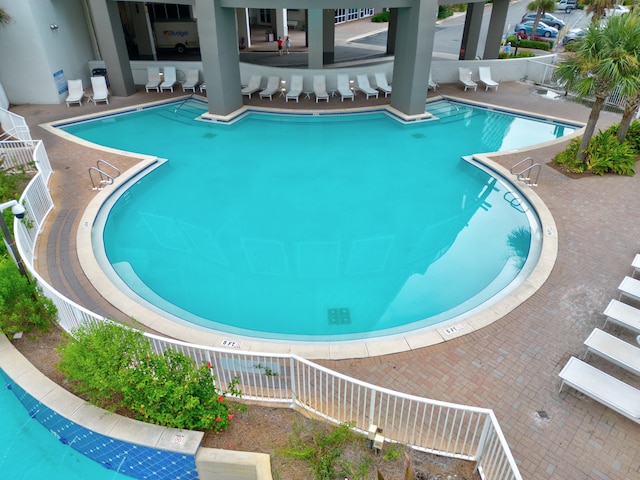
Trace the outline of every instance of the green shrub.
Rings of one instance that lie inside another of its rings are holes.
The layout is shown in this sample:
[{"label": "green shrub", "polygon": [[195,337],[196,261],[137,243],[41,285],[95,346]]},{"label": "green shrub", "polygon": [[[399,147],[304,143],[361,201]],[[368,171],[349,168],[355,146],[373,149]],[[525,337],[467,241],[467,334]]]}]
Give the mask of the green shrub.
[{"label": "green shrub", "polygon": [[565,51],[568,52],[575,52],[577,49],[579,45],[579,40],[575,40],[577,41],[572,41],[565,45]]},{"label": "green shrub", "polygon": [[628,142],[633,149],[640,154],[640,121],[636,120],[631,123],[624,142]]},{"label": "green shrub", "polygon": [[440,5],[438,8],[438,13],[437,18],[439,19],[443,19],[449,17],[453,15],[453,9],[451,5]]},{"label": "green shrub", "polygon": [[518,44],[517,37],[514,35],[509,35],[506,40],[507,42],[511,42],[512,46],[512,51],[514,51],[517,43],[518,48],[525,48],[543,50],[548,51],[552,49],[555,41],[551,40],[546,41],[544,40],[540,40],[520,39]]},{"label": "green shrub", "polygon": [[76,383],[77,390],[88,397],[90,401],[104,408],[123,407],[134,413],[138,420],[175,428],[218,431],[226,429],[233,417],[227,395],[241,397],[241,392],[237,389],[238,379],[232,380],[226,392],[217,390],[213,370],[209,364],[198,367],[193,359],[179,352],[168,349],[162,354],[152,353],[149,342],[140,331],[129,329],[114,323],[95,322],[81,326],[73,332],[76,339],[58,348],[61,358],[58,368]]},{"label": "green shrub", "polygon": [[560,152],[554,157],[554,161],[568,171],[576,173],[582,173],[586,171],[587,164],[580,162],[576,159],[581,141],[580,137],[572,139],[567,147],[564,151]]},{"label": "green shrub", "polygon": [[378,23],[389,22],[390,12],[386,11],[385,12],[381,12],[376,14],[371,18],[371,22]]},{"label": "green shrub", "polygon": [[56,319],[57,309],[51,300],[44,296],[35,283],[30,283],[27,277],[22,276],[11,258],[5,256],[0,258],[0,331],[9,336],[19,332],[29,332],[35,330],[48,331]]},{"label": "green shrub", "polygon": [[598,175],[602,175],[606,173],[612,173],[630,176],[634,175],[634,168],[637,157],[637,153],[627,142],[619,143],[614,132],[609,130],[593,136],[586,151],[587,157],[588,170]]}]

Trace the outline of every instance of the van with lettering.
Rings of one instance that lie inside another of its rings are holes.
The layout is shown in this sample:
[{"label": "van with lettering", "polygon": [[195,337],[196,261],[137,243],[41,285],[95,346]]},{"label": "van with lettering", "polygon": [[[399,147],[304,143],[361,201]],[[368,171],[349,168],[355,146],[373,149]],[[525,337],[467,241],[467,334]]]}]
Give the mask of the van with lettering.
[{"label": "van with lettering", "polygon": [[179,53],[184,53],[189,49],[196,49],[200,47],[196,21],[173,21],[171,22],[155,22],[153,28],[157,48],[175,49]]}]

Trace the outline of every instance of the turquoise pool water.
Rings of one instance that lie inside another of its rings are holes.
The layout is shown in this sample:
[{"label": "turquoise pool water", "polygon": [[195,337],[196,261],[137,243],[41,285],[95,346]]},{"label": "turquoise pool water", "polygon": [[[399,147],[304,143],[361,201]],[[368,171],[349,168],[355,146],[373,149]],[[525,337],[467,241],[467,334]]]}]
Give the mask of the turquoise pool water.
[{"label": "turquoise pool water", "polygon": [[252,114],[229,126],[193,120],[205,107],[192,101],[176,112],[174,104],[63,127],[66,131],[96,144],[168,158],[168,162],[129,186],[107,211],[104,231],[96,232],[113,271],[142,299],[171,314],[198,325],[251,336],[311,340],[367,338],[426,327],[473,311],[498,295],[504,295],[531,270],[539,254],[541,233],[535,213],[509,183],[460,156],[527,146],[571,133],[575,128],[449,102],[428,105],[438,120],[404,125],[382,113],[317,117],[311,116]]},{"label": "turquoise pool water", "polygon": [[1,387],[0,392],[0,410],[2,414],[2,427],[0,431],[0,466],[1,478],[15,480],[37,480],[41,479],[54,480],[122,480],[132,478],[123,474],[110,470],[80,454],[68,445],[60,442],[57,437],[30,416],[11,390],[7,389],[5,379],[0,372]]}]

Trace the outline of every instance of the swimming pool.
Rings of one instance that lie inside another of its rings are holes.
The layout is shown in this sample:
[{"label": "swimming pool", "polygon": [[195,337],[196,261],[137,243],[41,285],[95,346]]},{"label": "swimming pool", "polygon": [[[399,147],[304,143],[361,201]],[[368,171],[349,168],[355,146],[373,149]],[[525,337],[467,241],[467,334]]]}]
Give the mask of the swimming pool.
[{"label": "swimming pool", "polygon": [[344,115],[330,117],[250,115],[232,125],[215,125],[192,120],[199,107],[194,103],[174,114],[174,104],[66,126],[66,132],[119,149],[168,157],[170,161],[111,198],[104,227],[95,233],[115,273],[141,298],[176,316],[202,326],[250,336],[312,340],[368,338],[427,327],[467,314],[514,288],[531,271],[539,253],[541,231],[534,210],[508,182],[479,165],[459,158],[477,152],[510,149],[553,139],[572,132],[576,128],[448,102],[429,106],[440,120],[404,126],[384,114]]},{"label": "swimming pool", "polygon": [[0,429],[0,470],[3,478],[15,480],[30,479],[67,480],[77,479],[114,480],[132,478],[107,468],[76,451],[67,442],[63,442],[34,418],[38,413],[37,409],[29,414],[8,386],[15,385],[0,369],[0,411],[2,411],[2,429]]}]

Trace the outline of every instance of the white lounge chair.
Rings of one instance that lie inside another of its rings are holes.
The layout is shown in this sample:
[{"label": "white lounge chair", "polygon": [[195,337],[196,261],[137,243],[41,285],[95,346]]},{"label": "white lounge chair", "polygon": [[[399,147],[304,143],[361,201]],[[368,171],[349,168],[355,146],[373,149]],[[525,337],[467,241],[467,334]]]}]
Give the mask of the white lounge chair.
[{"label": "white lounge chair", "polygon": [[203,82],[200,86],[199,89],[201,93],[206,91],[207,88],[206,83]]},{"label": "white lounge chair", "polygon": [[427,91],[428,90],[430,89],[435,90],[439,87],[438,83],[433,80],[431,71],[429,72],[428,87]]},{"label": "white lounge chair", "polygon": [[584,360],[589,353],[595,354],[637,375],[640,375],[640,349],[621,339],[599,329],[595,328],[589,336],[583,343],[587,348],[583,358]]},{"label": "white lounge chair", "polygon": [[636,301],[640,301],[640,280],[627,276],[624,277],[618,288],[620,291],[620,301],[624,295]]},{"label": "white lounge chair", "polygon": [[160,75],[160,71],[158,67],[148,67],[147,72],[148,80],[146,86],[145,84],[145,89],[147,93],[151,90],[156,90],[154,91],[160,92],[159,87],[162,80]]},{"label": "white lounge chair", "polygon": [[344,101],[345,98],[349,98],[353,101],[355,96],[354,92],[350,89],[349,79],[348,75],[344,74],[338,74],[337,77],[337,86],[338,92],[341,97],[341,101]]},{"label": "white lounge chair", "polygon": [[387,79],[385,73],[379,72],[374,74],[375,83],[377,89],[385,93],[386,98],[392,91],[392,87],[388,84]]},{"label": "white lounge chair", "polygon": [[378,94],[379,94],[377,90],[372,88],[368,79],[368,75],[360,74],[356,76],[358,90],[365,94],[367,101],[371,97],[378,98]]},{"label": "white lounge chair", "polygon": [[164,79],[160,85],[160,91],[169,90],[173,93],[173,88],[177,81],[176,72],[176,68],[172,66],[167,66],[163,68],[164,75]]},{"label": "white lounge chair", "polygon": [[603,312],[606,317],[604,327],[606,327],[607,323],[611,322],[629,329],[637,333],[640,333],[640,310],[618,300],[612,299],[609,304]]},{"label": "white lounge chair", "polygon": [[243,96],[245,95],[251,98],[252,94],[260,90],[260,86],[262,79],[262,75],[252,75],[247,85],[241,91]]},{"label": "white lounge chair", "polygon": [[293,75],[291,78],[290,90],[286,94],[285,101],[287,102],[291,99],[295,99],[297,103],[299,101],[299,97],[302,92],[303,88],[303,76],[299,75]]},{"label": "white lounge chair", "polygon": [[485,92],[490,88],[495,88],[496,92],[500,84],[492,79],[491,74],[490,67],[483,66],[478,67],[479,82],[485,85]]},{"label": "white lounge chair", "polygon": [[182,90],[187,91],[189,90],[195,93],[195,90],[199,83],[199,71],[196,69],[189,69],[187,72],[185,81],[182,85]]},{"label": "white lounge chair", "polygon": [[476,82],[472,80],[472,73],[470,69],[463,67],[459,67],[459,80],[464,86],[464,92],[469,88],[473,88],[475,92],[478,86]]},{"label": "white lounge chair", "polygon": [[68,80],[68,95],[66,101],[68,108],[73,103],[78,103],[81,107],[82,101],[85,95],[84,90],[81,79],[77,79],[75,80]]},{"label": "white lounge chair", "polygon": [[326,77],[323,75],[314,75],[313,80],[313,89],[316,99],[317,104],[319,100],[325,100],[329,103],[329,95],[326,88]]},{"label": "white lounge chair", "polygon": [[562,379],[560,391],[566,384],[599,402],[637,423],[640,423],[640,390],[635,388],[599,370],[575,357],[571,357],[559,375]]},{"label": "white lounge chair", "polygon": [[636,254],[633,260],[631,265],[634,270],[633,275],[640,273],[640,254]]},{"label": "white lounge chair", "polygon": [[93,93],[90,99],[95,105],[98,102],[105,102],[109,105],[109,94],[108,89],[106,83],[106,78],[103,76],[92,76],[91,79]]},{"label": "white lounge chair", "polygon": [[277,93],[279,88],[280,82],[280,77],[272,76],[268,78],[267,84],[264,90],[260,91],[259,94],[260,98],[268,97],[271,101],[273,95]]}]

